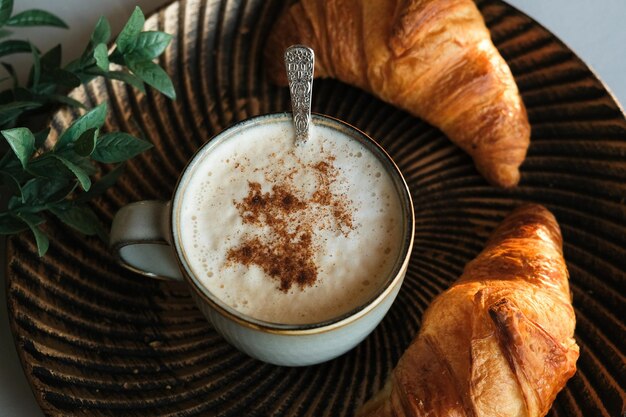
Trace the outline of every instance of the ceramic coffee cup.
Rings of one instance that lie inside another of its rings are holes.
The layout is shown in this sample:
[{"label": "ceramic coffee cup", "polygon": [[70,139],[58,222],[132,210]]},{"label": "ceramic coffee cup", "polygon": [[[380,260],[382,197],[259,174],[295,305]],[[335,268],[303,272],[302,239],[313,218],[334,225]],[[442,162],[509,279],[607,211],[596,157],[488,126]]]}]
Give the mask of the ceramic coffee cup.
[{"label": "ceramic coffee cup", "polygon": [[181,216],[182,199],[189,191],[188,183],[197,173],[197,168],[207,156],[226,141],[236,140],[251,129],[261,125],[288,124],[292,120],[290,112],[259,116],[242,121],[221,132],[200,148],[188,163],[180,176],[171,201],[144,201],[130,204],[119,210],[113,221],[110,244],[120,264],[131,270],[148,277],[186,281],[197,305],[213,326],[227,341],[250,356],[269,363],[288,366],[303,366],[327,361],[344,353],[356,346],[377,326],[389,309],[396,297],[405,276],[413,243],[414,217],[410,192],[397,166],[383,149],[363,132],[343,122],[328,116],[313,114],[312,123],[335,131],[359,143],[379,161],[391,180],[400,205],[401,239],[398,252],[388,255],[395,257],[389,274],[384,278],[374,294],[364,303],[331,319],[302,325],[267,322],[246,315],[221,300],[206,287],[190,266],[189,254],[182,245]]}]

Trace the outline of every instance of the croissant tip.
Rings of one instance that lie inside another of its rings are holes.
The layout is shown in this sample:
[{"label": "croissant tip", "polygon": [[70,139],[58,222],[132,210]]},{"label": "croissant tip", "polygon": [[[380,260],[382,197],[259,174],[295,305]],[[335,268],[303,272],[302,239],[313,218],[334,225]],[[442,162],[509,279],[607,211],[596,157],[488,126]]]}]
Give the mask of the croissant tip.
[{"label": "croissant tip", "polygon": [[527,202],[515,208],[509,215],[509,217],[523,213],[528,213],[526,212],[541,214],[551,216],[553,216],[551,212],[543,205],[538,203],[531,202]]},{"label": "croissant tip", "polygon": [[479,170],[491,184],[503,188],[512,188],[518,185],[521,175],[518,167],[509,165],[498,166],[496,170],[492,168],[479,169]]}]

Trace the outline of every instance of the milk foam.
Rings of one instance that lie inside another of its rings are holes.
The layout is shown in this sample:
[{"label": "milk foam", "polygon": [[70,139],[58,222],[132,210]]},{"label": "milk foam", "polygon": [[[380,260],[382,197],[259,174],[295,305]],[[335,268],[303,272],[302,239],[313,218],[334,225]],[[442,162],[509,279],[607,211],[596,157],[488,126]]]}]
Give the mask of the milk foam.
[{"label": "milk foam", "polygon": [[[189,267],[207,289],[224,303],[244,314],[257,319],[275,323],[290,324],[318,323],[338,317],[370,300],[380,289],[390,274],[401,250],[403,225],[401,204],[392,180],[376,157],[356,141],[328,127],[313,124],[307,143],[295,145],[292,123],[287,122],[253,127],[224,141],[205,155],[194,167],[180,204],[179,220],[180,240]],[[228,252],[253,236],[271,238],[271,230],[265,227],[244,222],[236,204],[249,194],[251,183],[259,183],[264,192],[270,192],[275,185],[286,181],[299,198],[309,198],[320,187],[318,174],[310,167],[330,157],[338,175],[331,185],[333,197],[345,203],[352,215],[352,227],[348,231],[329,226],[329,216],[324,214],[323,207],[310,207],[315,211],[307,217],[314,219],[312,241],[315,249],[314,260],[318,272],[315,284],[301,288],[295,285],[285,291],[279,290],[279,283],[256,265],[247,266],[228,259]]]}]

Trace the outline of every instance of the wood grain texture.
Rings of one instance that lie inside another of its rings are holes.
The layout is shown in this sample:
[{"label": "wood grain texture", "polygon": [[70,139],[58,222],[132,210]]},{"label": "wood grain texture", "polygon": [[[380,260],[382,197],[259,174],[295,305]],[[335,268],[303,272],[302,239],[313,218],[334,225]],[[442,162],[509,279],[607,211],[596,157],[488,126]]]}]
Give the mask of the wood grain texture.
[{"label": "wood grain texture", "polygon": [[[626,274],[626,118],[602,84],[570,50],[534,21],[498,0],[479,1],[494,42],[510,66],[521,91],[532,125],[531,144],[519,187],[506,192],[487,185],[473,167],[471,159],[435,129],[361,91],[335,81],[315,81],[313,110],[346,120],[378,139],[400,166],[411,188],[416,210],[415,246],[405,284],[394,306],[377,330],[354,350],[335,360],[318,366],[292,369],[272,366],[248,358],[224,342],[201,316],[183,285],[146,280],[116,266],[104,243],[82,236],[51,220],[47,232],[56,236],[46,257],[39,260],[32,237],[25,234],[9,240],[7,280],[10,322],[22,364],[37,399],[48,416],[184,416],[205,415],[236,416],[349,416],[378,389],[419,328],[421,315],[432,298],[450,285],[461,273],[464,265],[480,252],[490,232],[515,205],[530,201],[546,205],[556,216],[562,228],[577,318],[576,339],[581,348],[579,369],[552,407],[549,416],[617,416],[625,412],[626,325],[624,321]],[[93,205],[106,225],[121,206],[140,199],[169,199],[183,165],[200,145],[233,122],[253,115],[289,109],[288,91],[268,84],[262,60],[264,42],[273,21],[286,4],[280,0],[191,1],[173,3],[148,20],[147,26],[176,34],[173,43],[160,60],[175,81],[179,97],[174,103],[150,91],[144,95],[123,85],[96,80],[73,95],[90,106],[107,100],[111,110],[106,127],[146,135],[156,148],[132,161],[118,183]],[[63,111],[54,120],[54,129],[64,128],[77,114]]]}]

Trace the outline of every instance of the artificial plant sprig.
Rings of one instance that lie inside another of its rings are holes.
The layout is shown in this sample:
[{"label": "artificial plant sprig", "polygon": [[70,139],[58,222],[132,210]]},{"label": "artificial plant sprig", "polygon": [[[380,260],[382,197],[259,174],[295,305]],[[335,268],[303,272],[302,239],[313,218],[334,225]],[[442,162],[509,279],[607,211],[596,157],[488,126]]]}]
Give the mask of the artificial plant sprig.
[{"label": "artificial plant sprig", "polygon": [[[84,51],[79,58],[63,66],[61,44],[43,53],[29,41],[10,39],[1,41],[11,34],[5,27],[18,26],[52,26],[68,28],[62,20],[50,13],[40,10],[29,10],[13,15],[13,0],[0,0],[0,59],[13,54],[26,52],[32,55],[33,63],[27,83],[21,86],[10,62],[0,62],[8,75],[2,82],[11,84],[0,93],[0,131],[10,148],[0,158],[0,171],[1,191],[8,203],[0,209],[0,234],[8,235],[30,230],[34,235],[40,256],[45,254],[49,246],[49,238],[41,227],[51,215],[84,234],[106,237],[106,232],[95,214],[87,203],[110,187],[121,173],[123,162],[152,147],[148,141],[123,132],[100,133],[107,115],[106,102],[88,111],[59,134],[54,145],[47,143],[49,128],[37,129],[33,121],[40,119],[42,113],[49,118],[59,106],[84,107],[81,103],[67,96],[68,91],[99,76],[122,81],[144,91],[146,83],[171,99],[175,99],[175,91],[169,76],[154,60],[162,54],[171,40],[171,35],[156,31],[142,31],[146,19],[139,8],[135,9],[111,48],[107,47],[112,33],[107,18],[100,18]],[[94,183],[94,177],[99,171],[98,163],[117,164],[110,172]]]}]

